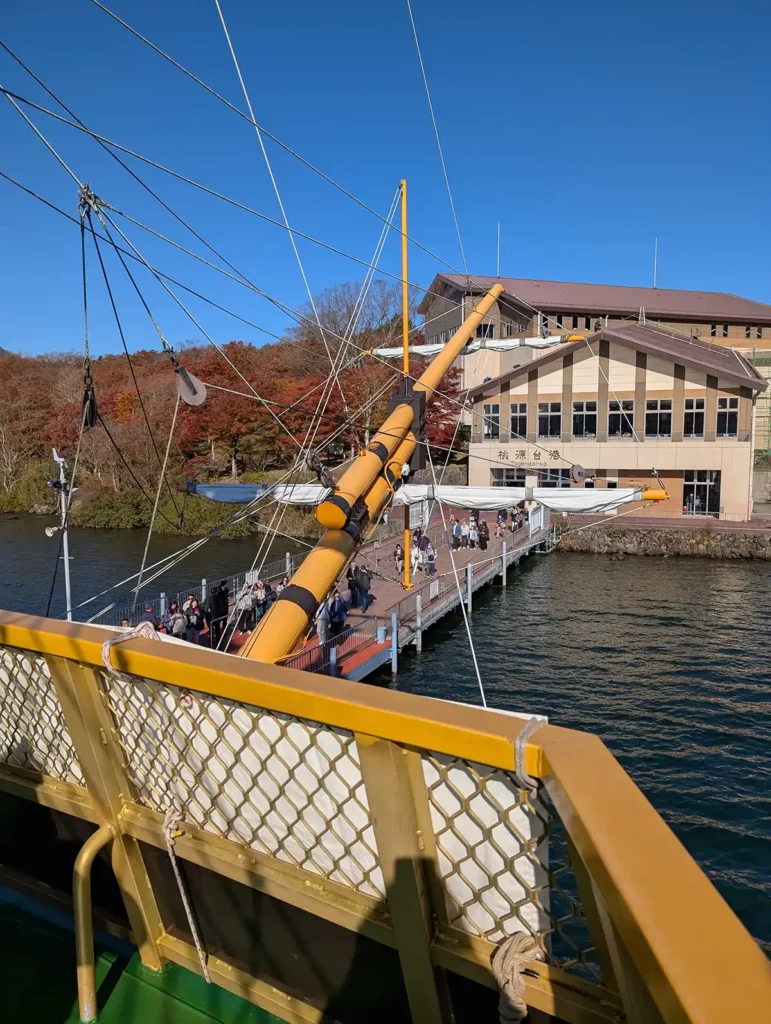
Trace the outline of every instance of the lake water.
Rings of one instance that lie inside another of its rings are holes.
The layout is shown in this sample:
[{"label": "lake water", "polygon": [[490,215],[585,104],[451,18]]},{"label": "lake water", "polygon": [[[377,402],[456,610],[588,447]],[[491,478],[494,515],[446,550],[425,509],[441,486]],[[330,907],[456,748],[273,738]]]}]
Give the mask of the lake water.
[{"label": "lake water", "polygon": [[[707,873],[752,933],[771,953],[771,676],[767,637],[771,579],[767,563],[692,559],[631,559],[613,563],[603,556],[558,553],[526,559],[506,589],[491,588],[476,598],[471,627],[489,705],[548,714],[553,723],[598,733]],[[405,654],[396,686],[407,691],[472,702],[480,700],[462,617],[456,614],[427,635],[423,655]],[[57,541],[45,538],[41,519],[0,520],[0,567],[4,592],[0,606],[36,613],[44,611]],[[146,536],[140,531],[72,531],[74,588],[78,600],[137,570]],[[163,589],[173,593],[203,576],[211,579],[248,568],[256,550],[256,539],[211,542],[166,577]],[[153,560],[185,544],[179,538],[158,537],[151,552]],[[281,540],[271,557],[280,558],[287,545]],[[391,686],[390,674],[375,680]]]}]

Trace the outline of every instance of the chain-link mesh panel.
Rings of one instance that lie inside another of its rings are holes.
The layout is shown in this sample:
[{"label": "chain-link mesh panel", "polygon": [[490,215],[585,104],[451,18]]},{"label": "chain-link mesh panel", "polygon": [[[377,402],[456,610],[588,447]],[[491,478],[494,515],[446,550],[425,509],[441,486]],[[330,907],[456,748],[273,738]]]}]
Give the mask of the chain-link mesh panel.
[{"label": "chain-link mesh panel", "polygon": [[509,773],[438,753],[426,753],[423,757],[423,767],[450,925],[495,942],[514,932],[525,931],[539,937],[549,933],[549,910],[547,834],[548,815],[538,800],[519,788]]},{"label": "chain-link mesh panel", "polygon": [[542,786],[539,792],[540,801],[549,816],[547,830],[549,858],[548,864],[550,917],[550,930],[548,938],[549,962],[596,983],[602,983],[601,971],[584,912],[570,858],[566,837],[565,827]]},{"label": "chain-link mesh panel", "polygon": [[384,885],[353,733],[256,707],[139,678],[104,676],[104,691],[126,759],[127,768],[138,802],[163,813],[176,805],[187,821],[218,835],[376,897],[384,896]]},{"label": "chain-link mesh panel", "polygon": [[85,785],[84,778],[45,659],[40,655],[23,649],[0,647],[0,763],[20,767],[66,782]]},{"label": "chain-link mesh panel", "polygon": [[593,980],[600,980],[594,952],[569,861],[562,824],[542,789],[535,794],[520,788],[511,773],[429,751],[423,755],[423,768],[450,926],[496,943],[513,932],[527,932],[536,937],[547,962],[574,970]]}]

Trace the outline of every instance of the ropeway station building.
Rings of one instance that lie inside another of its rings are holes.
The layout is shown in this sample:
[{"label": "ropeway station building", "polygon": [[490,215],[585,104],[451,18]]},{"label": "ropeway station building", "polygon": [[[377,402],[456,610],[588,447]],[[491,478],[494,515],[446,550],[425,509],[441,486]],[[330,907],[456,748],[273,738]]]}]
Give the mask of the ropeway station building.
[{"label": "ropeway station building", "polygon": [[[735,351],[681,335],[661,327],[630,324],[614,326],[554,346],[533,359],[469,390],[472,412],[469,469],[469,485],[618,487],[652,485],[654,469],[672,497],[650,512],[660,515],[662,510],[743,519],[750,515],[753,459],[753,419],[756,397],[767,385],[752,364]],[[571,463],[587,469],[591,478],[577,483],[571,475]]]},{"label": "ropeway station building", "polygon": [[[672,497],[649,513],[706,515],[745,520],[751,514],[754,450],[770,448],[767,383],[763,373],[771,355],[771,306],[728,294],[500,278],[505,290],[459,362],[470,411],[469,485],[508,485],[610,487],[650,485],[654,468]],[[444,344],[459,325],[476,296],[489,288],[496,278],[438,275],[418,308],[425,318],[426,343],[432,347]],[[590,478],[580,482],[571,479],[571,463],[587,469]]]}]

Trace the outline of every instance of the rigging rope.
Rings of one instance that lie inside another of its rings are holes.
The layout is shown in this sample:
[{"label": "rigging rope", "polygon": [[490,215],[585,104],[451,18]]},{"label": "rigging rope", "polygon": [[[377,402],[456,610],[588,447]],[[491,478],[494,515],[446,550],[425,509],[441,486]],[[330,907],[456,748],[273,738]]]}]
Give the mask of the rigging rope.
[{"label": "rigging rope", "polygon": [[[129,352],[122,324],[98,241],[93,229],[90,206],[86,206],[86,214],[103,277],[119,335],[126,358],[144,421],[158,464],[161,465],[162,460],[149,419],[131,356]],[[171,485],[165,480],[175,512],[179,515],[179,509]],[[161,476],[161,484],[165,479],[165,475]]]},{"label": "rigging rope", "polygon": [[427,77],[410,0],[406,0],[410,20],[427,99],[440,159],[443,174],[445,182],[465,274],[470,284],[470,279],[456,211],[442,147]]},{"label": "rigging rope", "polygon": [[[480,694],[483,707],[487,708],[487,702],[482,681],[469,621],[453,549],[452,544],[447,543],[458,593],[460,608],[462,612]],[[445,515],[443,502],[438,498],[444,531],[445,539],[449,541],[449,535]],[[433,462],[429,445],[426,449],[429,463],[435,487],[438,486]],[[404,552],[405,558],[409,557],[409,552]]]},{"label": "rigging rope", "polygon": [[499,1006],[499,1024],[518,1024],[528,1016],[528,1008],[523,998],[525,986],[524,976],[525,964],[539,958],[539,950],[536,938],[528,933],[516,932],[501,942],[495,950],[491,963],[493,973],[500,989]]},{"label": "rigging rope", "polygon": [[[334,369],[334,360],[323,328],[319,316],[302,260],[288,219],[282,198],[264,142],[261,130],[255,119],[252,105],[219,1],[214,1],[242,91],[267,169],[284,224],[288,232],[292,248],[321,337],[331,365]],[[346,397],[337,377],[336,382],[346,414],[349,414]]]},{"label": "rigging rope", "polygon": [[[258,129],[269,139],[358,205],[381,221],[386,220],[383,216],[314,165],[252,118],[248,116],[241,110],[191,72],[113,12],[97,0],[91,0],[95,5],[184,74],[239,116]],[[460,273],[454,266],[440,257],[410,235],[404,234],[407,239],[427,254],[455,273]],[[403,234],[399,228],[395,229]]]},{"label": "rigging rope", "polygon": [[132,607],[132,610],[135,609],[142,583],[142,578],[144,571],[158,508],[161,493],[166,476],[166,471],[180,404],[181,398],[177,395],[170,429],[163,462],[161,469],[152,513],[146,540]]}]

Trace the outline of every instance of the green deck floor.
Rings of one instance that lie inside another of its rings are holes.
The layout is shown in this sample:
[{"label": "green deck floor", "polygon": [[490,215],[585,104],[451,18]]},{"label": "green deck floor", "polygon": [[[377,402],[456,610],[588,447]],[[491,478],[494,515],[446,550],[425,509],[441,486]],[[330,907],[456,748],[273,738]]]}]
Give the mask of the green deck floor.
[{"label": "green deck floor", "polygon": [[[101,947],[97,940],[96,974],[100,1024],[261,1024],[283,1024],[279,1019],[215,985],[207,985],[203,979],[176,965],[169,965],[160,975],[143,968],[137,952],[128,957]],[[17,905],[0,905],[0,989],[3,1006],[2,1020],[12,1024],[79,1024],[75,969],[74,940],[72,932],[31,914]]]}]

